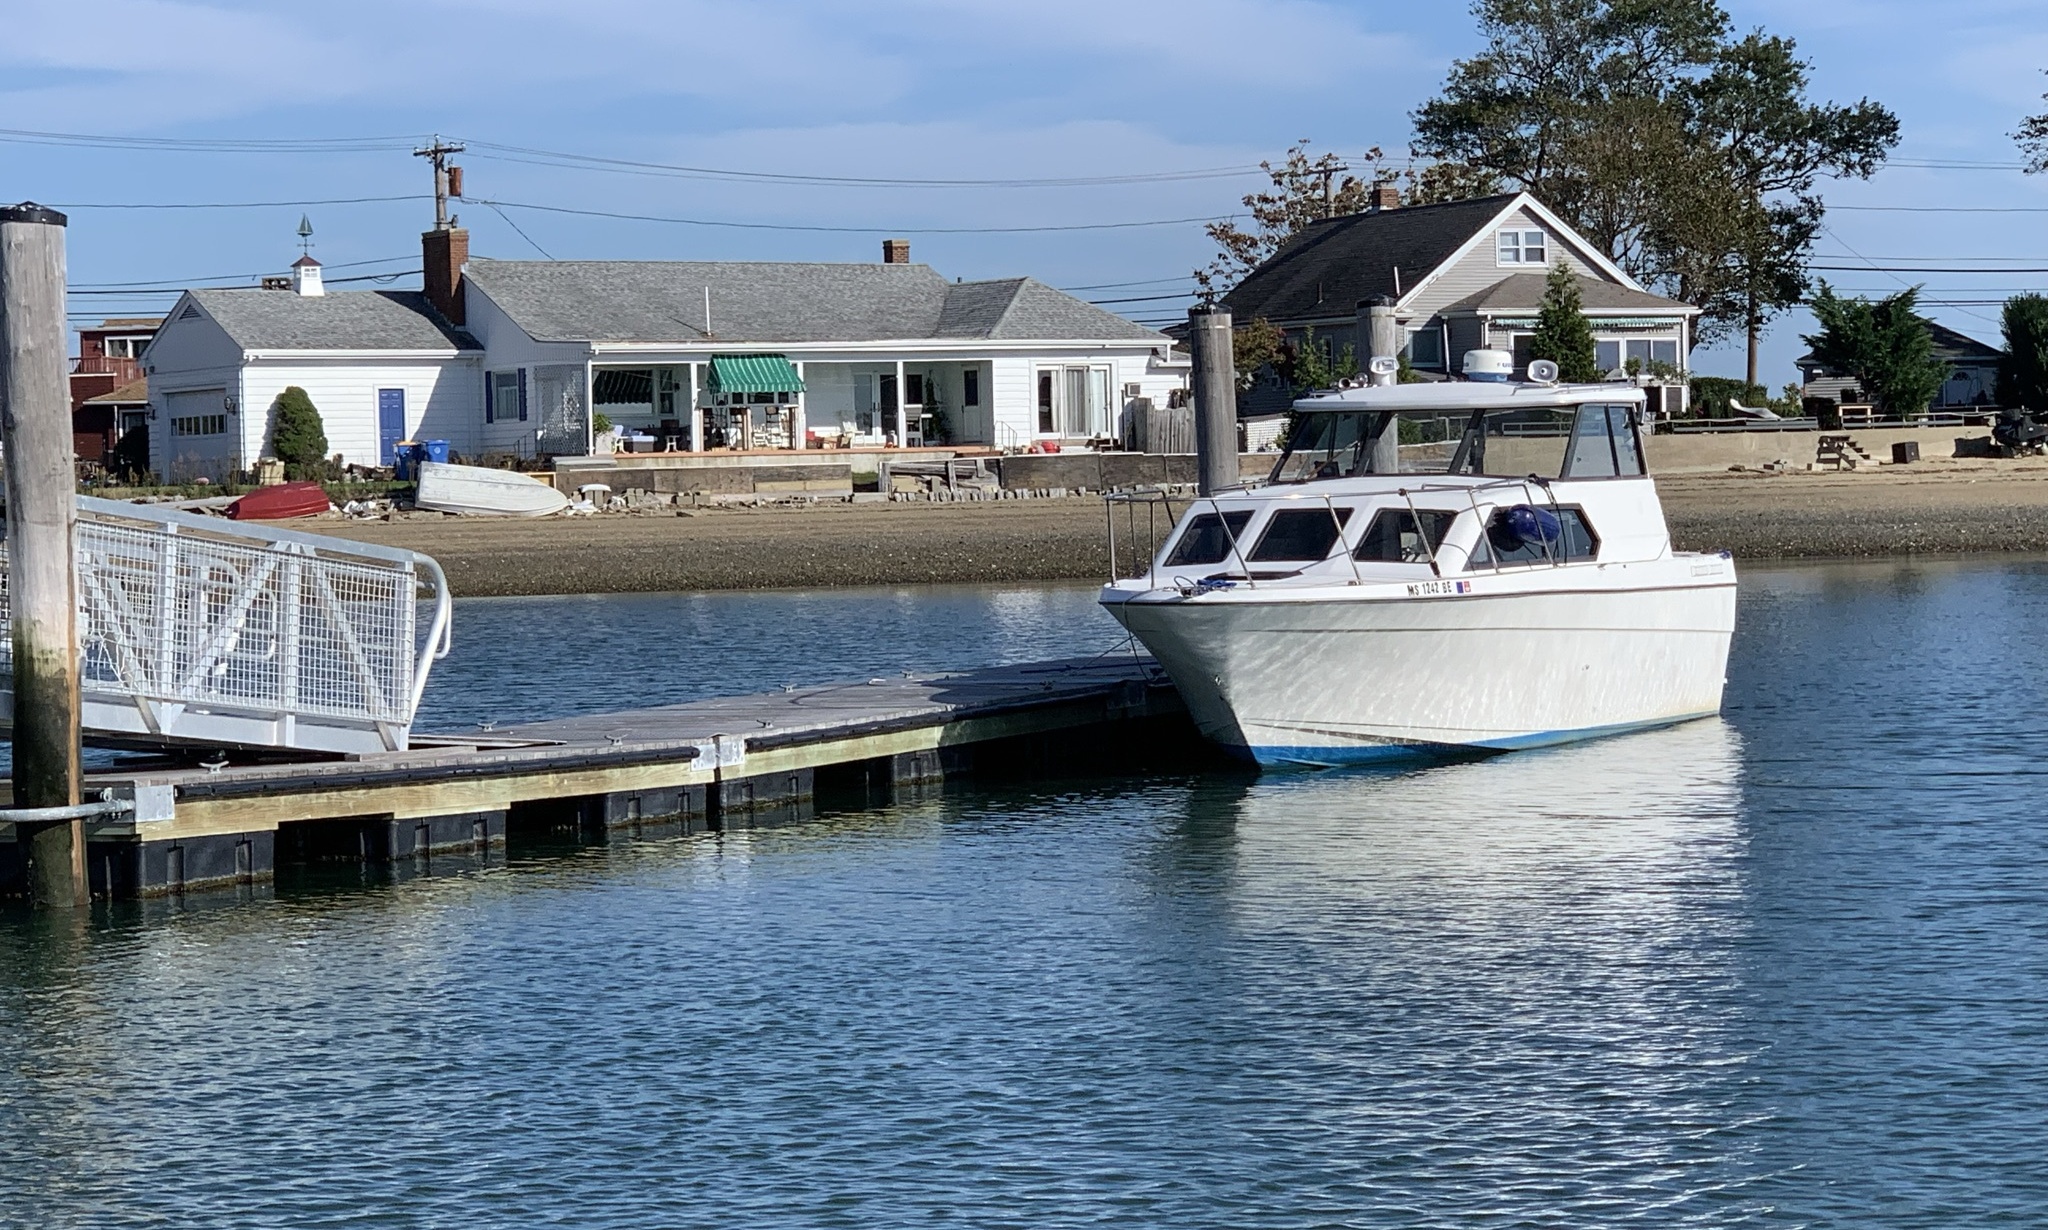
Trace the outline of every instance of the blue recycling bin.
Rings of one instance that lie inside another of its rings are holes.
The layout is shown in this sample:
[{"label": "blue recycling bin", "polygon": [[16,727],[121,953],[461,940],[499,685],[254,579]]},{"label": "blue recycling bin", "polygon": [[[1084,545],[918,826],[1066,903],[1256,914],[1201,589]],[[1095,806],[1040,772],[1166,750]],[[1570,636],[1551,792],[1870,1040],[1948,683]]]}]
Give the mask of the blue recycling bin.
[{"label": "blue recycling bin", "polygon": [[431,439],[423,442],[420,446],[424,453],[416,459],[442,464],[449,463],[451,456],[451,446],[449,441],[444,439]]},{"label": "blue recycling bin", "polygon": [[424,446],[419,443],[411,441],[400,441],[393,448],[393,468],[395,478],[399,481],[409,481],[416,477],[416,464],[424,456]]}]

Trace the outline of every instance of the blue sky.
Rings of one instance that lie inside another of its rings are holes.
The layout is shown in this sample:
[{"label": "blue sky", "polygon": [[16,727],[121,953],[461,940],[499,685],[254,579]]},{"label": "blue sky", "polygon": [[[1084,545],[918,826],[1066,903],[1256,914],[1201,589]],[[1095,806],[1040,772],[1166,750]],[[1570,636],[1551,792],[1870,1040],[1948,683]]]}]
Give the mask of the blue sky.
[{"label": "blue sky", "polygon": [[[1302,137],[1341,152],[1406,149],[1409,114],[1477,40],[1463,5],[1315,0],[888,0],[858,5],[799,0],[432,0],[271,3],[102,0],[84,28],[75,4],[8,0],[12,29],[0,52],[0,123],[9,129],[233,141],[371,138],[364,146],[221,152],[0,143],[0,197],[66,205],[74,287],[280,272],[295,255],[298,217],[310,214],[330,280],[405,268],[432,213],[423,199],[239,209],[108,209],[95,206],[417,196],[429,182],[409,143],[434,132],[507,146],[647,162],[825,176],[912,179],[1077,178],[1248,167]],[[767,184],[562,167],[479,147],[463,157],[469,196],[507,202],[503,214],[473,202],[457,206],[477,254],[501,257],[873,260],[883,232],[909,235],[914,257],[960,278],[1030,274],[1050,283],[1103,299],[1173,293],[1210,251],[1197,223],[1090,230],[941,234],[947,228],[1047,227],[1199,218],[1229,213],[1258,180],[1242,176],[1064,188]],[[2048,46],[2037,0],[1953,0],[1937,7],[1897,0],[1783,0],[1728,5],[1736,23],[1794,37],[1813,64],[1816,97],[1880,99],[1903,119],[1902,161],[2018,162],[2007,132],[2041,105]],[[1823,264],[1971,265],[1976,257],[2048,270],[2048,213],[1911,213],[1869,207],[2048,208],[2048,176],[1915,165],[1832,187]],[[1829,272],[1838,287],[1879,293],[1924,280],[1933,299],[1976,300],[2048,285],[2048,273],[1883,273]],[[636,222],[516,208],[510,203],[773,226],[856,227],[849,233]],[[1764,349],[1768,384],[1790,381],[1802,319],[1776,325]],[[1963,304],[1933,313],[1963,331],[1995,341],[1996,308]],[[74,295],[74,316],[141,310],[164,299]],[[1696,355],[1700,370],[1736,373],[1741,359],[1732,351]],[[1117,305],[1135,315],[1175,313],[1179,301]]]}]

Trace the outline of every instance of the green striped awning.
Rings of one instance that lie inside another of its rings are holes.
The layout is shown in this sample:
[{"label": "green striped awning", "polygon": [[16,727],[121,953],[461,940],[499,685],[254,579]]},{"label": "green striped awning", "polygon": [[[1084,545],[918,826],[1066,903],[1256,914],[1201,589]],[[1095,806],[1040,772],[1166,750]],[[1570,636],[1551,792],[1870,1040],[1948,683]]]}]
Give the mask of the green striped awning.
[{"label": "green striped awning", "polygon": [[781,354],[749,354],[745,355],[715,355],[711,357],[708,390],[713,394],[796,393],[805,391],[805,387],[793,364]]}]

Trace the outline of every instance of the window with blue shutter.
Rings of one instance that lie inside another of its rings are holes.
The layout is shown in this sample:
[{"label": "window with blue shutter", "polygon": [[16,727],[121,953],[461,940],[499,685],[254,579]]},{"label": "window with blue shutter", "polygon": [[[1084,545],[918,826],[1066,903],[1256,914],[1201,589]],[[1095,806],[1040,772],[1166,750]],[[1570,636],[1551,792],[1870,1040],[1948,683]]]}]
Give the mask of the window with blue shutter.
[{"label": "window with blue shutter", "polygon": [[487,372],[484,375],[484,393],[483,404],[485,421],[488,425],[494,421],[494,392],[495,374]]},{"label": "window with blue shutter", "polygon": [[521,367],[518,371],[518,416],[520,422],[528,421],[528,370]]}]

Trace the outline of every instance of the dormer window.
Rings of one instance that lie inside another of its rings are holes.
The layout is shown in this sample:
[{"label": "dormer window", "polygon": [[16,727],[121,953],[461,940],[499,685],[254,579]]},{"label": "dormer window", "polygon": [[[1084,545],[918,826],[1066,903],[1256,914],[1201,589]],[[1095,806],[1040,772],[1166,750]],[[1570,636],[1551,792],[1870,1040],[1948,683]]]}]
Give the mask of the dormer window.
[{"label": "dormer window", "polygon": [[1502,266],[1531,265],[1544,266],[1548,264],[1547,237],[1541,229],[1503,229],[1497,233],[1498,264]]}]

